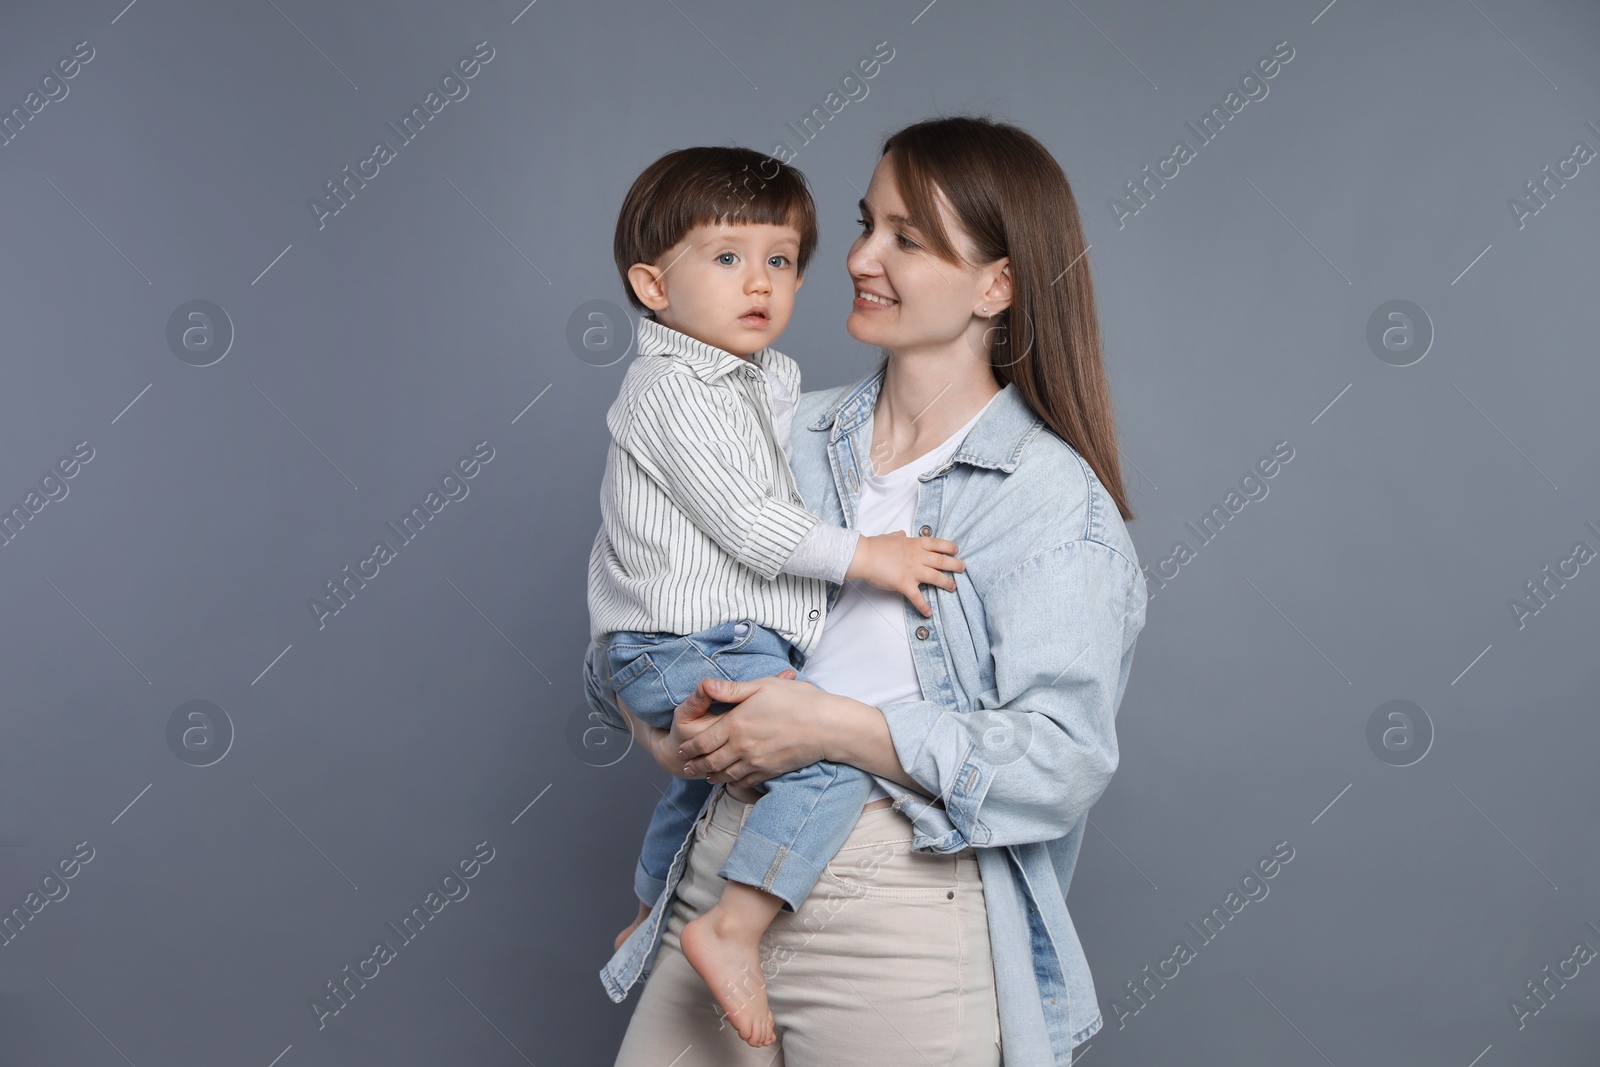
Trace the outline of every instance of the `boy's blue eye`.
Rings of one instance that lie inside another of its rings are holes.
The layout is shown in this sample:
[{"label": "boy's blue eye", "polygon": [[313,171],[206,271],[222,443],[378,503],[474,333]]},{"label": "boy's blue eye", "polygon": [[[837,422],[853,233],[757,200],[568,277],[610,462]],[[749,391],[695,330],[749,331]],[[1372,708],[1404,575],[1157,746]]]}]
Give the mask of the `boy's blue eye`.
[{"label": "boy's blue eye", "polygon": [[769,263],[774,260],[780,260],[786,263],[789,261],[789,257],[781,254],[775,254],[769,258]]},{"label": "boy's blue eye", "polygon": [[736,256],[736,254],[731,252],[724,252],[718,256],[716,261],[725,265],[732,265],[724,262],[725,257]]}]

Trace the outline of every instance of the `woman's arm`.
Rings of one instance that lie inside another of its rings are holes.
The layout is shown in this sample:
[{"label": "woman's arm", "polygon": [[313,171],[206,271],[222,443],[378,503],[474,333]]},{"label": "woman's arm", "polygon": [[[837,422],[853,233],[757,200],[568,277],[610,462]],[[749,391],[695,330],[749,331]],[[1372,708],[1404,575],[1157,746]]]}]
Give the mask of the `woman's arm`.
[{"label": "woman's arm", "polygon": [[985,626],[994,661],[994,688],[978,695],[975,709],[963,714],[933,700],[889,703],[881,710],[907,770],[926,788],[937,791],[956,830],[972,845],[985,847],[1053,840],[1072,830],[1103,793],[1119,762],[1114,720],[1128,679],[1136,639],[1145,620],[1146,594],[1135,565],[1121,553],[1102,542],[1080,539],[1039,551],[982,590]]},{"label": "woman's arm", "polygon": [[1119,761],[1114,719],[1129,675],[1135,641],[1145,619],[1146,592],[1133,564],[1119,552],[1097,541],[1075,540],[1038,552],[983,590],[986,636],[994,657],[995,688],[978,695],[975,708],[964,713],[932,699],[897,702],[878,708],[824,692],[806,683],[766,679],[730,685],[723,699],[745,701],[681,747],[691,773],[712,773],[711,781],[757,782],[822,757],[848,763],[942,799],[950,823],[965,844],[987,847],[1052,840],[1069,832],[1102,795]]},{"label": "woman's arm", "polygon": [[[777,775],[823,758],[850,764],[921,791],[899,761],[882,713],[872,705],[826,693],[809,683],[796,682],[793,668],[749,683],[707,679],[676,709],[670,729],[653,728],[636,717],[616,695],[603,673],[605,657],[601,646],[592,642],[584,660],[584,683],[589,704],[611,724],[624,723],[634,739],[667,773],[683,778],[701,778],[746,789]],[[739,705],[720,717],[709,714],[712,699]],[[729,774],[724,772],[747,751],[751,757]]]},{"label": "woman's arm", "polygon": [[706,775],[709,781],[749,786],[821,759],[852,765],[930,796],[902,764],[883,713],[873,705],[818,689],[812,683],[783,678],[788,673],[747,682],[704,680],[691,701],[702,695],[739,705],[678,746],[687,770],[694,776]]}]

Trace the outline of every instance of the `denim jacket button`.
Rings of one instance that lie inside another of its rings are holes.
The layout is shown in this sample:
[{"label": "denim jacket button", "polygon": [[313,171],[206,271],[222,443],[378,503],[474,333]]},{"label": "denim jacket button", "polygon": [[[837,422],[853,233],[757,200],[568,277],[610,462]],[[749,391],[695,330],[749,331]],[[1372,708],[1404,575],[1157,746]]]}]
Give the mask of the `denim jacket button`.
[{"label": "denim jacket button", "polygon": [[915,632],[917,637],[920,639],[925,639],[929,636],[930,632],[929,628],[926,626],[919,626]]},{"label": "denim jacket button", "polygon": [[920,527],[920,535],[925,536],[931,535],[932,531],[931,526],[925,524]]}]

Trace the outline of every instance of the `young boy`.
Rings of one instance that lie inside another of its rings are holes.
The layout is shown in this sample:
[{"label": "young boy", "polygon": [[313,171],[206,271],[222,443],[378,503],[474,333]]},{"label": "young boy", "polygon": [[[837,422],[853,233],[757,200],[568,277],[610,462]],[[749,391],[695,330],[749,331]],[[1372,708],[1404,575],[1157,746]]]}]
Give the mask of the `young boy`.
[{"label": "young boy", "polygon": [[[898,534],[870,537],[824,523],[805,509],[789,464],[791,423],[801,387],[798,365],[771,346],[785,328],[817,239],[814,207],[801,173],[746,148],[696,147],[668,153],[640,174],[622,203],[613,250],[631,304],[642,313],[638,352],[606,417],[612,437],[601,491],[602,521],[589,561],[590,639],[602,639],[619,703],[652,727],[670,728],[674,709],[708,676],[750,680],[801,667],[820,639],[830,582],[858,579],[905,594],[925,615],[931,612],[917,587],[964,567],[950,541]],[[728,881],[719,903],[682,928],[681,946],[743,1039],[756,1048],[775,1041],[759,960],[760,937],[781,908],[795,910],[851,831],[871,785],[871,775],[851,766],[819,762],[768,780],[719,874]],[[618,944],[646,917],[711,785],[676,777],[652,815],[635,878],[641,913]]]}]

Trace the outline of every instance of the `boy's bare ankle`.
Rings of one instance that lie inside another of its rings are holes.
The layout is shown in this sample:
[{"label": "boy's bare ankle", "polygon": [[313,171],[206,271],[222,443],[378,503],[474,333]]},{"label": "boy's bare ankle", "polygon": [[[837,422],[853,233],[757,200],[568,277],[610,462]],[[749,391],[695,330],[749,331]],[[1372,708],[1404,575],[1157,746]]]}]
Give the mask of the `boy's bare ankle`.
[{"label": "boy's bare ankle", "polygon": [[721,897],[702,917],[709,932],[720,939],[741,942],[757,942],[782,908],[783,902],[780,898],[744,883],[728,882]]}]

